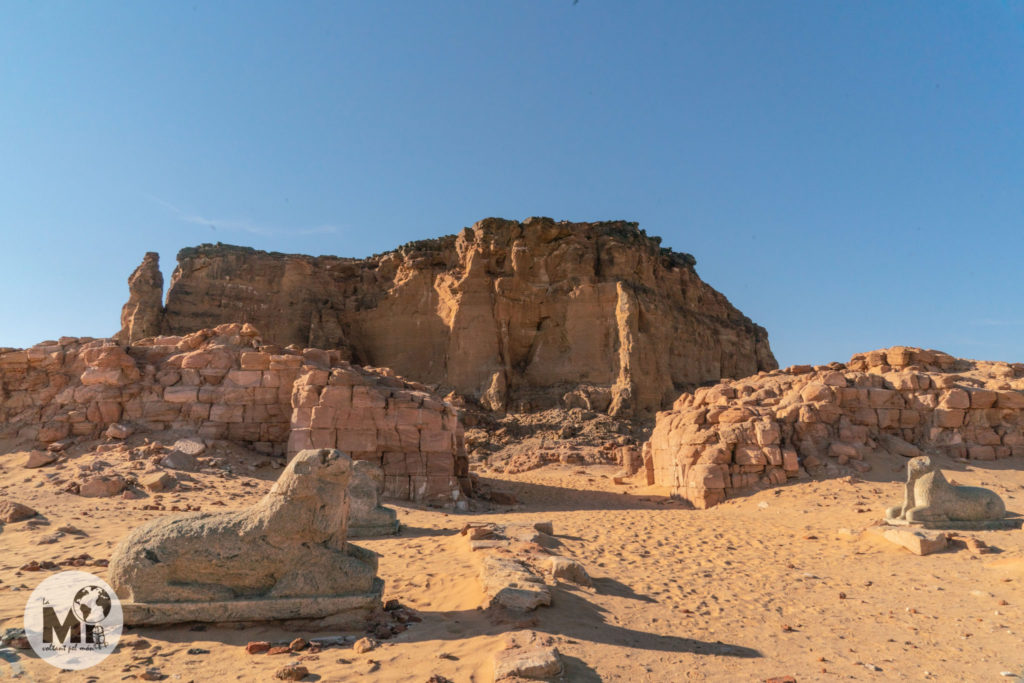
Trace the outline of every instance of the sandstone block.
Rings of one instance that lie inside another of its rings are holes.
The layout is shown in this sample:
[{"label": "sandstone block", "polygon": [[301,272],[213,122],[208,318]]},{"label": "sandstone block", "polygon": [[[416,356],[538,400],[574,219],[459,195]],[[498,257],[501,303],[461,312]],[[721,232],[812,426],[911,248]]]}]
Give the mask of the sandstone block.
[{"label": "sandstone block", "polygon": [[833,389],[819,382],[811,382],[804,386],[800,393],[801,399],[806,403],[815,403],[828,402],[833,400],[835,396]]},{"label": "sandstone block", "polygon": [[970,409],[987,409],[992,407],[996,404],[997,395],[995,391],[983,389],[972,389],[968,392],[970,397]]},{"label": "sandstone block", "polygon": [[260,441],[263,437],[261,434],[261,425],[254,423],[241,422],[239,423],[228,423],[228,439],[236,441],[242,441],[253,442]]},{"label": "sandstone block", "polygon": [[125,379],[120,368],[103,369],[101,368],[87,368],[80,377],[82,384],[86,386],[95,385],[118,386],[125,383]]},{"label": "sandstone block", "polygon": [[35,450],[28,453],[23,465],[24,468],[31,469],[39,468],[51,464],[57,460],[59,456],[55,453],[50,451]]},{"label": "sandstone block", "polygon": [[[358,429],[339,429],[337,432],[337,449],[344,451],[374,451],[377,447],[377,433],[375,429],[365,428]],[[315,435],[318,430],[314,428],[314,442],[316,438]]]},{"label": "sandstone block", "polygon": [[386,408],[386,399],[383,394],[367,386],[354,386],[352,389],[352,407],[355,409],[382,409]]},{"label": "sandstone block", "polygon": [[296,355],[271,355],[270,360],[270,370],[291,369],[297,369],[301,367],[303,362],[303,357]]},{"label": "sandstone block", "polygon": [[970,397],[967,391],[961,388],[954,388],[941,392],[939,400],[939,408],[946,410],[958,409],[962,410],[970,407]]},{"label": "sandstone block", "polygon": [[214,422],[231,423],[239,423],[243,422],[244,416],[244,406],[238,405],[212,404],[210,411],[210,420]]},{"label": "sandstone block", "polygon": [[107,437],[121,439],[128,438],[132,432],[131,427],[118,423],[114,423],[108,427],[104,433]]},{"label": "sandstone block", "polygon": [[446,451],[451,452],[453,448],[453,433],[441,430],[436,431],[424,430],[420,434],[420,449],[424,451]]},{"label": "sandstone block", "polygon": [[917,427],[922,422],[921,415],[917,410],[906,409],[900,410],[899,425],[901,428],[910,429]]},{"label": "sandstone block", "polygon": [[160,460],[160,465],[169,469],[191,472],[198,470],[198,464],[194,456],[189,453],[177,450],[173,450]]},{"label": "sandstone block", "polygon": [[142,417],[146,420],[152,422],[168,422],[180,418],[181,412],[181,408],[180,404],[167,403],[161,400],[148,400],[143,403]]},{"label": "sandstone block", "polygon": [[860,453],[854,445],[841,442],[832,442],[829,446],[829,455],[834,458],[850,460],[860,459]]},{"label": "sandstone block", "polygon": [[[321,404],[312,408],[310,414],[309,426],[314,429],[329,429],[338,427],[337,418],[337,411],[333,406]],[[343,446],[340,450],[347,450]]]},{"label": "sandstone block", "polygon": [[[337,448],[337,440],[338,432],[333,429],[311,429],[309,431],[314,449],[328,449]],[[353,450],[344,446],[344,450]]]},{"label": "sandstone block", "polygon": [[965,411],[960,409],[944,409],[938,408],[933,413],[933,422],[937,427],[946,428],[960,428],[963,424],[965,415]]},{"label": "sandstone block", "polygon": [[92,477],[81,483],[79,491],[79,495],[83,497],[108,497],[116,495],[122,492],[126,486],[124,479],[117,475],[113,476],[100,475]]},{"label": "sandstone block", "polygon": [[992,460],[996,459],[994,448],[992,446],[982,445],[970,445],[967,448],[969,458],[975,460]]},{"label": "sandstone block", "polygon": [[686,482],[687,488],[694,489],[722,489],[726,488],[725,471],[722,466],[716,465],[706,465],[698,464],[689,468],[686,473]]},{"label": "sandstone block", "polygon": [[899,427],[901,418],[901,411],[897,409],[887,408],[875,409],[878,417],[877,425],[881,429],[889,429]]},{"label": "sandstone block", "polygon": [[171,474],[167,472],[158,472],[143,477],[140,482],[146,490],[156,493],[169,491],[174,489],[177,485],[177,479]]},{"label": "sandstone block", "polygon": [[916,555],[927,555],[944,549],[947,544],[947,539],[944,533],[936,531],[913,530],[904,528],[895,528],[884,531],[884,538],[889,541],[905,548]]},{"label": "sandstone block", "polygon": [[755,424],[755,434],[757,445],[766,446],[778,444],[781,436],[778,424],[774,422],[760,422]]},{"label": "sandstone block", "polygon": [[0,522],[5,523],[16,523],[33,517],[38,514],[35,510],[23,504],[8,500],[0,500]]},{"label": "sandstone block", "polygon": [[336,385],[324,387],[320,399],[321,405],[339,408],[347,408],[352,405],[353,387]]},{"label": "sandstone block", "polygon": [[768,462],[765,454],[761,447],[750,445],[737,445],[734,452],[734,462],[739,465],[764,465]]},{"label": "sandstone block", "polygon": [[1020,410],[1024,409],[1024,393],[1016,391],[998,391],[997,394],[996,407],[1001,409]]},{"label": "sandstone block", "polygon": [[799,464],[798,455],[796,449],[788,446],[782,449],[783,465],[783,469],[787,472],[797,472],[799,469]]},{"label": "sandstone block", "polygon": [[242,370],[265,370],[269,369],[270,359],[270,355],[260,352],[243,352],[240,356],[240,366]]},{"label": "sandstone block", "polygon": [[170,403],[191,403],[198,401],[198,390],[196,387],[184,386],[169,386],[164,389],[163,396],[163,400]]},{"label": "sandstone block", "polygon": [[591,579],[582,564],[572,559],[559,556],[553,556],[548,559],[547,564],[547,568],[554,579],[568,582],[587,587],[592,585]]}]

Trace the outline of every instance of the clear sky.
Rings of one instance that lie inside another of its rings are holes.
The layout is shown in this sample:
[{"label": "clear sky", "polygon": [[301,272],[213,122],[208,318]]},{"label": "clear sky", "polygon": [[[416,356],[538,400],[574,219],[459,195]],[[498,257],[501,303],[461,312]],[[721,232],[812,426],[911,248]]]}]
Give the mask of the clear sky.
[{"label": "clear sky", "polygon": [[8,2],[0,3],[0,346],[23,346],[64,335],[107,336],[117,331],[129,275],[147,251],[158,251],[167,282],[180,247],[219,241],[278,251],[363,257],[412,240],[452,233],[484,217],[635,220],[674,249],[695,254],[699,275],[767,330],[780,365],[847,359],[852,353],[899,344],[937,348],[966,358],[1024,360],[1024,2],[643,1],[563,0],[356,2]]}]

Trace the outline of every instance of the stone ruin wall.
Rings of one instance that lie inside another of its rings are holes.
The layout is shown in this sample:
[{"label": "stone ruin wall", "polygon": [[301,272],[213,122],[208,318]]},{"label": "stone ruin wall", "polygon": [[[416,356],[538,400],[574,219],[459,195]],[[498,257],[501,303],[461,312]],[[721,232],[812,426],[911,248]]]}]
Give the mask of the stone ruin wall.
[{"label": "stone ruin wall", "polygon": [[658,413],[655,428],[643,451],[649,479],[701,508],[715,505],[730,495],[755,487],[781,484],[804,473],[834,475],[871,469],[864,457],[879,450],[907,457],[929,453],[981,460],[1024,455],[1024,364],[960,360],[940,352],[900,346],[853,356],[849,362],[814,367],[796,366],[696,390],[680,397],[671,410]]},{"label": "stone ruin wall", "polygon": [[439,492],[449,492],[459,488],[459,479],[468,477],[468,460],[457,460],[453,471],[453,453],[464,452],[463,434],[457,414],[453,408],[427,391],[378,391],[362,382],[357,374],[336,368],[331,370],[310,370],[296,382],[292,399],[294,407],[288,450],[289,457],[306,448],[335,448],[348,453],[356,460],[371,460],[382,465],[384,472],[384,496],[424,501]]},{"label": "stone ruin wall", "polygon": [[490,218],[451,236],[417,242],[365,259],[271,253],[226,245],[207,245],[181,250],[163,307],[158,255],[150,252],[129,279],[130,297],[123,309],[120,338],[124,343],[161,334],[183,334],[224,323],[248,322],[260,329],[268,342],[341,350],[344,358],[360,364],[392,368],[400,374],[480,402],[488,409],[524,412],[562,406],[590,409],[625,417],[650,415],[668,405],[680,392],[723,377],[741,377],[777,367],[764,332],[697,276],[692,256],[671,251],[629,222],[570,223],[535,217],[522,222]]},{"label": "stone ruin wall", "polygon": [[[339,447],[355,458],[383,465],[390,495],[421,501],[449,498],[469,481],[462,432],[455,409],[416,383],[405,382],[389,370],[360,368],[341,360],[338,351],[284,349],[262,343],[258,333],[251,325],[231,324],[182,336],[155,337],[125,347],[110,339],[63,339],[22,350],[0,350],[0,438],[45,445],[66,439],[98,439],[114,423],[126,423],[137,431],[187,430],[207,440],[229,439],[270,455],[293,455],[309,441],[325,447]],[[318,427],[329,425],[330,440],[310,429],[313,416]],[[337,389],[343,387],[345,400],[337,401]]]}]

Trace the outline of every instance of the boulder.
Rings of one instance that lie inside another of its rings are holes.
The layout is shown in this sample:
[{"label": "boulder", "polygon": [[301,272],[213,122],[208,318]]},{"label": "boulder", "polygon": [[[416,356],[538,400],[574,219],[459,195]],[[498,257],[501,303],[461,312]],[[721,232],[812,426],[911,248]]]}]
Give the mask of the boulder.
[{"label": "boulder", "polygon": [[5,523],[16,523],[28,519],[37,515],[37,511],[23,504],[8,500],[2,500],[0,503],[0,522]]},{"label": "boulder", "polygon": [[163,467],[170,469],[189,472],[194,472],[199,468],[199,464],[195,457],[187,452],[177,450],[173,450],[162,458],[159,464]]},{"label": "boulder", "polygon": [[508,648],[497,653],[494,659],[494,680],[499,681],[513,677],[537,680],[543,680],[557,677],[562,671],[562,664],[558,650],[554,647],[532,646]]},{"label": "boulder", "polygon": [[23,465],[26,469],[32,469],[42,467],[53,463],[57,461],[58,457],[57,453],[49,451],[33,450],[28,455]]},{"label": "boulder", "polygon": [[122,440],[127,438],[132,434],[132,430],[129,426],[119,423],[111,423],[103,434],[109,438]]},{"label": "boulder", "polygon": [[79,491],[79,495],[83,497],[108,497],[116,495],[122,492],[126,487],[126,482],[121,476],[117,475],[110,476],[104,475],[100,475],[91,477],[80,484]]},{"label": "boulder", "polygon": [[578,561],[559,556],[552,556],[547,563],[547,567],[554,579],[571,582],[583,586],[590,587],[592,583],[591,579],[583,566]]},{"label": "boulder", "polygon": [[177,480],[175,476],[167,472],[155,472],[144,477],[139,481],[145,489],[151,492],[156,493],[164,492],[172,490],[177,486]]}]

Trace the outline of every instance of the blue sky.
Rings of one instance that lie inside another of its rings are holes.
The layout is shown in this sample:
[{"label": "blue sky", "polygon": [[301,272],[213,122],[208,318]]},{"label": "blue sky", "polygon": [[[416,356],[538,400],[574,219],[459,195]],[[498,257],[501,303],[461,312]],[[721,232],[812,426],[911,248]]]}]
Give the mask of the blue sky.
[{"label": "blue sky", "polygon": [[570,0],[439,2],[2,3],[0,12],[0,346],[24,346],[63,335],[108,336],[117,330],[128,276],[147,250],[158,251],[168,281],[179,248],[215,240],[278,251],[363,257],[412,240],[452,233],[486,216],[634,220],[674,249],[695,254],[699,275],[767,330],[780,364],[845,360],[853,353],[898,344],[932,347],[969,358],[1024,360],[1024,2],[623,2]]}]

